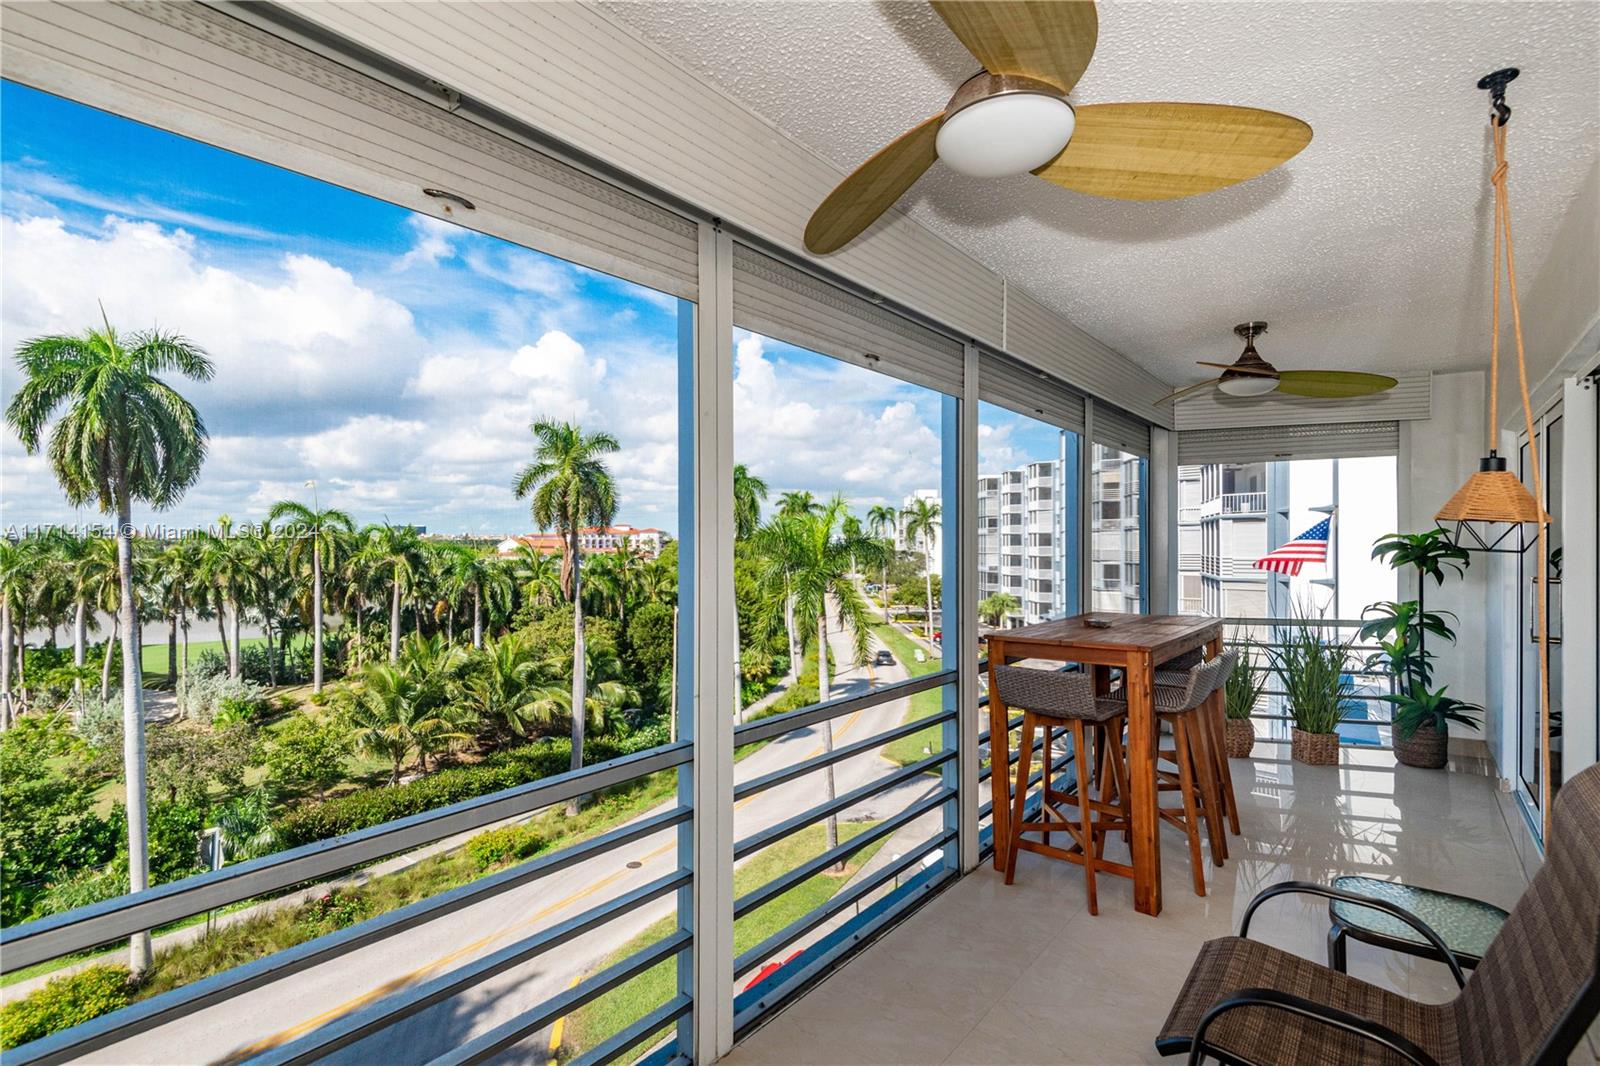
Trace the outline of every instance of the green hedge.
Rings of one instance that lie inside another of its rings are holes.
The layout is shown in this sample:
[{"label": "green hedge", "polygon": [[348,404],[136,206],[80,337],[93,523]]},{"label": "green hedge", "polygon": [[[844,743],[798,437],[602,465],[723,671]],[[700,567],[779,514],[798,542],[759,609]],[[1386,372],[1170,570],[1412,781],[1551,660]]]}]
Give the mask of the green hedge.
[{"label": "green hedge", "polygon": [[0,1006],[0,1048],[13,1048],[126,1006],[130,1001],[129,971],[123,967],[103,965],[90,967],[72,974],[54,979],[26,997]]},{"label": "green hedge", "polygon": [[[285,849],[320,841],[567,772],[571,762],[571,747],[569,738],[548,738],[494,755],[480,764],[441,770],[408,783],[366,789],[293,810],[274,821],[277,846]],[[585,764],[595,764],[666,743],[665,727],[656,726],[642,729],[620,739],[594,738],[585,743]]]}]

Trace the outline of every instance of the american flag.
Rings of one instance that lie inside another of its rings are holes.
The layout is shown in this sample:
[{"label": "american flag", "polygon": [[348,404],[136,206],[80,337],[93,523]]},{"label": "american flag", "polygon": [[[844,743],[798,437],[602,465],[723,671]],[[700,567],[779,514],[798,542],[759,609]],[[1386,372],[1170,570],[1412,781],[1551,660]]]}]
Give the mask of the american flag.
[{"label": "american flag", "polygon": [[1296,577],[1306,562],[1326,563],[1332,516],[1324,519],[1300,535],[1254,563],[1255,568]]}]

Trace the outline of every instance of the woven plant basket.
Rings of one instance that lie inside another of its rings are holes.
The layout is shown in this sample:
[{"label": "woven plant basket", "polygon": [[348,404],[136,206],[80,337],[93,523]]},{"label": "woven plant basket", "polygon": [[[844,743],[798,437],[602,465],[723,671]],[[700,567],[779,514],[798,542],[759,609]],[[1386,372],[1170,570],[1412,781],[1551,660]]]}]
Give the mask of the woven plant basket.
[{"label": "woven plant basket", "polygon": [[1394,737],[1394,750],[1397,761],[1407,766],[1439,770],[1447,765],[1448,734],[1436,729],[1433,723],[1429,722],[1419,727],[1410,738],[1401,738],[1397,730]]},{"label": "woven plant basket", "polygon": [[1228,758],[1247,758],[1251,755],[1256,739],[1256,734],[1251,722],[1246,719],[1225,719],[1225,748]]},{"label": "woven plant basket", "polygon": [[1336,765],[1339,760],[1339,737],[1337,733],[1310,733],[1295,727],[1292,731],[1291,752],[1293,760],[1310,765]]}]

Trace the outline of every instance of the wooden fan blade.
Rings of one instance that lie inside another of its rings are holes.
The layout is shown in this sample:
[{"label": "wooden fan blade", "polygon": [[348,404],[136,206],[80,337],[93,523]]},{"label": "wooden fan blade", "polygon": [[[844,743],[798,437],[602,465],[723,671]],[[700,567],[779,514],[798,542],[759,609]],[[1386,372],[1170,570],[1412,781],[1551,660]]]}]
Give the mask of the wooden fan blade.
[{"label": "wooden fan blade", "polygon": [[936,159],[936,139],[942,111],[909,130],[870,157],[835,188],[815,211],[808,222],[804,237],[807,249],[815,254],[826,254],[843,247],[863,231],[904,194]]},{"label": "wooden fan blade", "polygon": [[1365,396],[1389,390],[1398,384],[1397,379],[1389,376],[1369,373],[1315,370],[1281,371],[1277,391],[1291,395],[1319,398],[1345,398]]},{"label": "wooden fan blade", "polygon": [[1271,377],[1278,375],[1276,371],[1255,366],[1232,364],[1224,364],[1213,362],[1196,360],[1197,365],[1229,370],[1242,374]]},{"label": "wooden fan blade", "polygon": [[1180,389],[1156,401],[1157,403],[1173,402],[1196,391],[1217,385],[1220,379],[1213,379]]},{"label": "wooden fan blade", "polygon": [[1077,191],[1110,198],[1140,201],[1175,199],[1216,190],[1257,176],[1292,158],[1311,141],[1311,128],[1304,121],[1275,112],[1227,105],[1180,103],[1128,103],[1079,106],[1073,138],[1056,158],[1033,173],[1052,182]]},{"label": "wooden fan blade", "polygon": [[1092,58],[1098,36],[1098,19],[1095,4],[1087,0],[935,0],[931,5],[965,47],[993,74],[1019,74],[1051,83],[1068,93],[1078,81]]}]

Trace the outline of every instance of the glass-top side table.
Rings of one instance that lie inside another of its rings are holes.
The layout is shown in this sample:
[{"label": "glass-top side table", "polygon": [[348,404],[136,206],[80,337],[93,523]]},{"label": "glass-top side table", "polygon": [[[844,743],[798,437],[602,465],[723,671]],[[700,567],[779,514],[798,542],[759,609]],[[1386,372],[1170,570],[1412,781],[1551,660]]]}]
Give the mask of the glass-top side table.
[{"label": "glass-top side table", "polygon": [[[1343,876],[1331,882],[1334,888],[1390,902],[1410,912],[1434,930],[1450,949],[1463,969],[1475,968],[1509,915],[1505,910],[1482,901],[1445,892],[1360,876]],[[1341,900],[1329,903],[1331,926],[1328,939],[1329,967],[1346,973],[1346,937],[1421,957],[1437,959],[1440,953],[1408,924],[1381,911]]]}]

